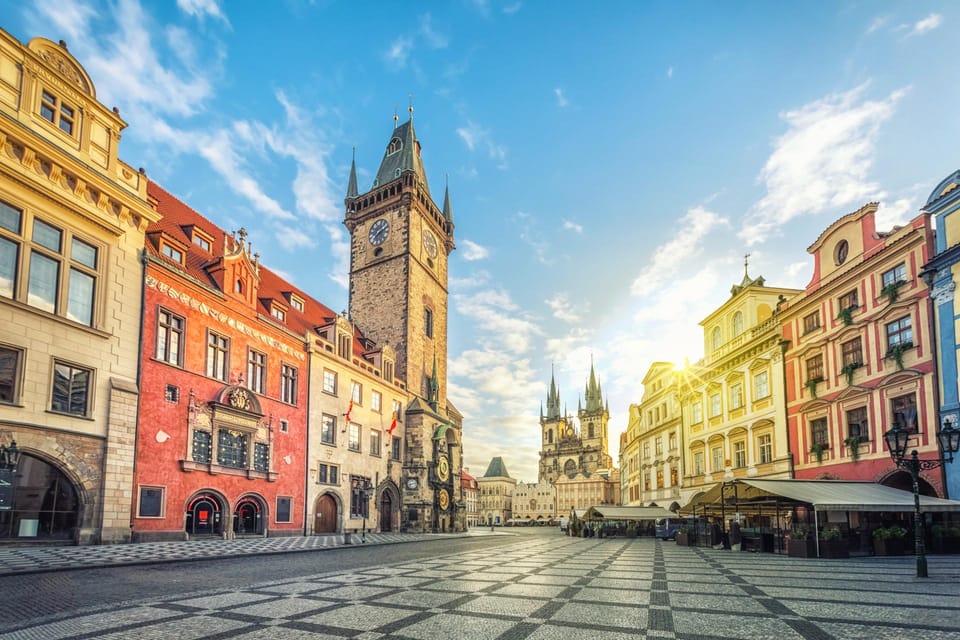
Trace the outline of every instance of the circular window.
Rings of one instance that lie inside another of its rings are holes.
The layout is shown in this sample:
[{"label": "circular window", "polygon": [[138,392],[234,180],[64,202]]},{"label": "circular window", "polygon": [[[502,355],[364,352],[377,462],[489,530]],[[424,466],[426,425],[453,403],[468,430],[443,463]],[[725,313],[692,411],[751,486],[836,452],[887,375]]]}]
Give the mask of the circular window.
[{"label": "circular window", "polygon": [[847,240],[841,240],[837,245],[835,251],[835,263],[838,265],[842,265],[846,261],[848,254],[849,248]]}]

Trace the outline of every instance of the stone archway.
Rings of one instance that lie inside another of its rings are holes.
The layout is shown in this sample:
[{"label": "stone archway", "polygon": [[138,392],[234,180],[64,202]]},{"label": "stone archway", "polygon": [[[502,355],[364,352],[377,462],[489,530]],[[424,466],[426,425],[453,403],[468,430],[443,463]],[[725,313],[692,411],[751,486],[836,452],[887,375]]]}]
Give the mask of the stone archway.
[{"label": "stone archway", "polygon": [[264,534],[268,518],[264,501],[259,495],[249,494],[238,499],[233,511],[233,533],[238,536],[260,536]]},{"label": "stone archway", "polygon": [[222,497],[209,490],[204,490],[196,494],[188,501],[185,511],[185,531],[190,536],[222,536],[224,531],[225,507],[225,502]]},{"label": "stone archway", "polygon": [[[892,472],[880,480],[880,484],[912,493],[912,478],[909,472],[899,469]],[[920,495],[932,497],[941,497],[933,486],[921,476],[918,479],[918,487]]]},{"label": "stone archway", "polygon": [[15,472],[2,481],[12,483],[10,509],[0,510],[0,540],[18,541],[43,539],[50,540],[74,540],[81,520],[81,494],[63,470],[54,464],[24,451]]}]

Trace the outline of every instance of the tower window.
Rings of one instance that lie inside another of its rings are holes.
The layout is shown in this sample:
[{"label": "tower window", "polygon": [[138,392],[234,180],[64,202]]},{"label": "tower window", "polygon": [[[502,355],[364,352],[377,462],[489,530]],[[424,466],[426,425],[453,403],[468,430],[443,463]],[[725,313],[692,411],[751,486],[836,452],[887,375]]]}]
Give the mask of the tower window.
[{"label": "tower window", "polygon": [[402,141],[398,138],[393,138],[389,144],[387,151],[388,155],[392,154],[402,149]]},{"label": "tower window", "polygon": [[431,338],[433,337],[433,311],[429,308],[424,308],[424,321],[425,333],[426,337]]}]

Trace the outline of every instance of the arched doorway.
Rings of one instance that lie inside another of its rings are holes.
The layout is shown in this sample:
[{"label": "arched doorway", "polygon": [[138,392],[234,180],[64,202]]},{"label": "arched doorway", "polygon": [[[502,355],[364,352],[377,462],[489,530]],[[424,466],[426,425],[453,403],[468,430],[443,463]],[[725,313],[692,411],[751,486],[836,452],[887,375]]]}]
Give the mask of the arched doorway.
[{"label": "arched doorway", "polygon": [[188,534],[197,536],[208,535],[221,535],[223,531],[222,514],[222,508],[219,500],[210,493],[201,493],[191,500],[187,508],[185,529]]},{"label": "arched doorway", "polygon": [[257,496],[245,496],[238,501],[234,510],[233,531],[236,535],[263,535],[266,518],[262,501]]},{"label": "arched doorway", "polygon": [[333,496],[329,494],[323,494],[317,498],[315,505],[314,528],[314,534],[336,533],[337,529],[337,503]]},{"label": "arched doorway", "polygon": [[[880,484],[912,493],[912,477],[907,471],[901,470],[897,470],[884,478]],[[934,497],[940,497],[935,489],[922,476],[918,478],[918,487],[920,495]]]},{"label": "arched doorway", "polygon": [[64,473],[54,466],[39,458],[23,453],[14,474],[4,474],[0,481],[11,485],[11,509],[0,511],[0,540],[28,540],[32,539],[73,540],[80,518],[80,501],[78,492]]},{"label": "arched doorway", "polygon": [[388,491],[383,491],[381,495],[379,510],[379,530],[382,532],[392,531],[393,511],[393,502]]}]

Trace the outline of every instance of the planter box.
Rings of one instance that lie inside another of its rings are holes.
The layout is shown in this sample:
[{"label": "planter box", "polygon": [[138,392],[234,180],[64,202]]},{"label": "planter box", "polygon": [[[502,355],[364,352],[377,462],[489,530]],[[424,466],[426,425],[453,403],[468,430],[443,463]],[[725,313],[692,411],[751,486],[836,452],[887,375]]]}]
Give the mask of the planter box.
[{"label": "planter box", "polygon": [[678,546],[690,546],[689,532],[680,532],[678,531],[675,535],[675,541]]},{"label": "planter box", "polygon": [[847,542],[844,540],[833,539],[835,540],[819,540],[820,558],[849,558],[849,548]]},{"label": "planter box", "polygon": [[960,538],[951,538],[935,537],[931,539],[930,551],[935,554],[960,554]]},{"label": "planter box", "polygon": [[906,542],[905,538],[873,538],[875,555],[881,556],[894,556],[905,555],[906,551]]},{"label": "planter box", "polygon": [[811,558],[816,557],[816,551],[813,539],[808,539],[798,540],[794,539],[788,540],[787,548],[788,556],[793,557]]}]

